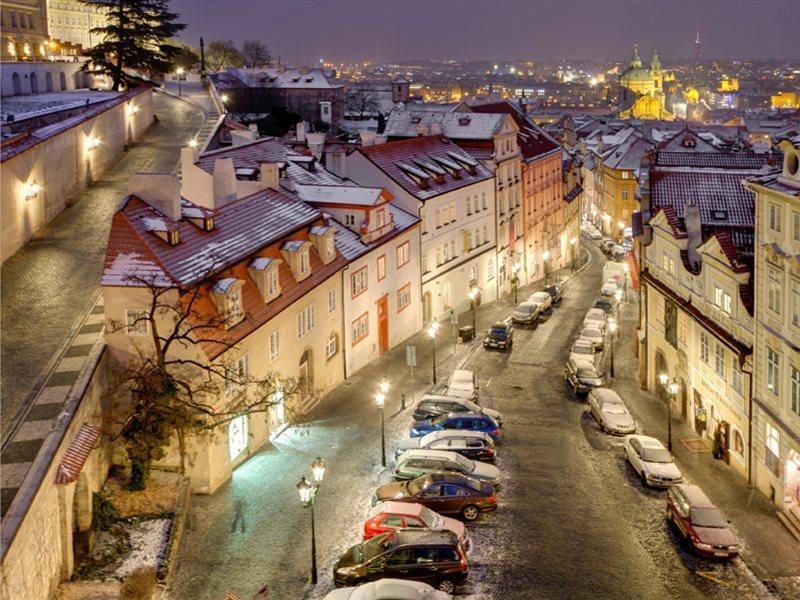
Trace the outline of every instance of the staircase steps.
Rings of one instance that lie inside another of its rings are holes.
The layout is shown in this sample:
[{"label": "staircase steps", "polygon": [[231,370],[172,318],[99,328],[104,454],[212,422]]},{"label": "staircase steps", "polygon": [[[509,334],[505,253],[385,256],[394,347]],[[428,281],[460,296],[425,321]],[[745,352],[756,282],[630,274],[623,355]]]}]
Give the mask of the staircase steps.
[{"label": "staircase steps", "polygon": [[799,542],[800,540],[800,516],[797,509],[791,506],[790,508],[777,512],[778,519]]}]

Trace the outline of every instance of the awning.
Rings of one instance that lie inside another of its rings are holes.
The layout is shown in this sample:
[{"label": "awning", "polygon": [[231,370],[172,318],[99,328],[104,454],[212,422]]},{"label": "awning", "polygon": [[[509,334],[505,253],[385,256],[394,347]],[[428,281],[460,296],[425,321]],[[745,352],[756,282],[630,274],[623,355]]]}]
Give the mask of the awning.
[{"label": "awning", "polygon": [[74,440],[72,441],[56,471],[55,483],[60,484],[65,484],[77,481],[79,475],[101,433],[101,428],[98,426],[82,424]]}]

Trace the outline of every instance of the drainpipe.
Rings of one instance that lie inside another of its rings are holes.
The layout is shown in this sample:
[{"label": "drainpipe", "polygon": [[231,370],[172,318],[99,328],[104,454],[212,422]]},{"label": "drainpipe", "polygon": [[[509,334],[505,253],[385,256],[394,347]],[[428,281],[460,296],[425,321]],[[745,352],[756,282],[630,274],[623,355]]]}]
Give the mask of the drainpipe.
[{"label": "drainpipe", "polygon": [[341,320],[342,324],[341,331],[342,333],[341,346],[343,361],[343,370],[344,380],[347,380],[348,376],[347,361],[347,342],[346,344],[347,334],[345,318],[345,295],[346,281],[345,274],[350,268],[346,267],[339,272],[342,274],[341,281]]},{"label": "drainpipe", "polygon": [[743,367],[746,365],[742,364],[742,371],[748,374],[748,388],[749,392],[748,397],[748,464],[747,462],[748,483],[750,487],[754,487],[753,474],[754,455],[753,438],[753,406],[754,402],[753,393],[753,381],[754,371],[752,370],[747,371]]}]

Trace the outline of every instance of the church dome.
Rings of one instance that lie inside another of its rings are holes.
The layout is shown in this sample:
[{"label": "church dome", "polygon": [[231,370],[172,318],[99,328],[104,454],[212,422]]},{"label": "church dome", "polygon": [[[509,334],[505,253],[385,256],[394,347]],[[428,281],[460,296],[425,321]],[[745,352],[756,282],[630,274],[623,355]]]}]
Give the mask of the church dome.
[{"label": "church dome", "polygon": [[652,74],[648,69],[631,67],[621,73],[619,80],[623,85],[627,82],[652,82],[653,78]]}]

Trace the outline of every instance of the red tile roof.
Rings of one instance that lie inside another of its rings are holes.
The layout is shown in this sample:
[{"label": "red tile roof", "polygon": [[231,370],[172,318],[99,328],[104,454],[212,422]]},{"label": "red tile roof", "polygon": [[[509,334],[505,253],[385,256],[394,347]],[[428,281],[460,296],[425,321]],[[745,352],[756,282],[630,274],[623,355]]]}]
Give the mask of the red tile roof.
[{"label": "red tile roof", "polygon": [[[492,178],[492,172],[456,144],[443,136],[434,135],[417,137],[370,146],[360,147],[355,151],[361,153],[389,177],[409,193],[419,199],[424,200]],[[428,187],[421,187],[399,164],[404,164],[416,167],[419,162],[441,165],[436,159],[440,159],[446,162],[457,163],[461,166],[459,178],[455,178],[447,168],[441,168],[444,173],[440,184],[432,174],[428,179]],[[475,174],[470,173],[463,165],[470,164]]]},{"label": "red tile roof", "polygon": [[55,483],[60,484],[71,483],[77,481],[80,473],[101,433],[101,427],[93,425],[82,424],[78,432],[66,451],[56,471]]},{"label": "red tile roof", "polygon": [[527,119],[509,100],[499,102],[470,106],[472,111],[478,113],[501,113],[511,115],[520,130],[518,134],[518,143],[524,159],[528,162],[544,155],[560,149],[560,145],[544,129]]}]

